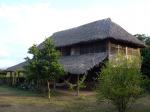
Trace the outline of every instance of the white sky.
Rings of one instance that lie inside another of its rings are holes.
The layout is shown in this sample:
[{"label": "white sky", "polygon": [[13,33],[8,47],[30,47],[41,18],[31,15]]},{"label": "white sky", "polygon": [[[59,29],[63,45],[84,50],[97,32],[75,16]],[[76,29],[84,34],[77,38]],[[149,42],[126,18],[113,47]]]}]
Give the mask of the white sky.
[{"label": "white sky", "polygon": [[150,0],[73,0],[32,0],[15,0],[12,2],[14,0],[0,0],[0,68],[5,68],[16,64],[22,62],[27,55],[28,48],[34,44],[38,44],[42,42],[46,37],[50,36],[54,32],[74,27],[90,22],[110,17],[114,22],[120,25],[125,29],[132,34],[141,33],[148,35],[150,35]]}]

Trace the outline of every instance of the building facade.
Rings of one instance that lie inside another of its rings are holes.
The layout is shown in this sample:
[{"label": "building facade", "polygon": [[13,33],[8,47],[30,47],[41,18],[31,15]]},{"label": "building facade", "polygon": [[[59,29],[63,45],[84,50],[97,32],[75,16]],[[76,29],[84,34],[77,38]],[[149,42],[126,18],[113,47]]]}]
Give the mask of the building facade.
[{"label": "building facade", "polygon": [[[105,19],[93,22],[73,28],[67,30],[61,31],[55,33],[51,36],[48,38],[52,38],[53,41],[56,47],[61,53],[60,63],[62,64],[64,68],[66,73],[71,74],[86,74],[91,73],[91,72],[95,67],[99,67],[101,63],[105,60],[107,60],[115,58],[115,55],[119,53],[123,54],[128,58],[130,58],[130,56],[136,56],[140,57],[140,48],[141,48],[145,47],[144,43],[143,43],[135,37],[129,33],[120,26],[115,23],[109,18],[108,18],[106,19]],[[27,63],[25,62],[24,62],[17,65],[11,67],[6,70],[11,71],[22,70],[24,65]],[[43,42],[38,46],[38,48],[42,49]]]}]

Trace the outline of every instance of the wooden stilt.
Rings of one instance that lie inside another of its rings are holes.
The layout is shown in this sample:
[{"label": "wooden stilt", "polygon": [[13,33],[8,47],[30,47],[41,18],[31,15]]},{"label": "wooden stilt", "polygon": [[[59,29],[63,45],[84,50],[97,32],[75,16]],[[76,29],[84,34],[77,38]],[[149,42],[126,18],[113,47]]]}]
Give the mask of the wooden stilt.
[{"label": "wooden stilt", "polygon": [[9,84],[10,85],[12,85],[12,72],[10,72]]},{"label": "wooden stilt", "polygon": [[79,96],[79,75],[77,75],[77,96]]},{"label": "wooden stilt", "polygon": [[17,84],[19,84],[20,72],[18,72],[17,77]]},{"label": "wooden stilt", "polygon": [[15,71],[12,75],[12,86],[14,86],[15,80]]}]

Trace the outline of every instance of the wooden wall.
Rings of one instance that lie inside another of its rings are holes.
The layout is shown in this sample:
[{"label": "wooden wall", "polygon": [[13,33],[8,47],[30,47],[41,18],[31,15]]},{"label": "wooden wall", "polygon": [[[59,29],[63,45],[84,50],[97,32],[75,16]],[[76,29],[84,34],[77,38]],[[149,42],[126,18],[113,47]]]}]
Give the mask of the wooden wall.
[{"label": "wooden wall", "polygon": [[115,43],[110,41],[109,40],[107,44],[108,48],[107,46],[108,49],[109,59],[113,58],[117,55],[115,54],[120,54],[124,55],[128,58],[132,57],[130,56],[140,57],[141,56],[140,53],[140,48],[136,47],[133,47],[125,44]]}]

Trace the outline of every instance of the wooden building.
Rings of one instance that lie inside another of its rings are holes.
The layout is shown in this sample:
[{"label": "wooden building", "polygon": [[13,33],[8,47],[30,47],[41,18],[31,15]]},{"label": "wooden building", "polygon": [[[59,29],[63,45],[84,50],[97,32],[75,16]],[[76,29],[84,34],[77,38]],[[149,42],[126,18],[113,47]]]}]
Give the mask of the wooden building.
[{"label": "wooden building", "polygon": [[[145,47],[144,43],[143,43],[135,37],[129,33],[120,26],[115,23],[109,18],[108,18],[106,19],[105,19],[93,22],[73,28],[66,30],[57,32],[50,36],[54,42],[57,48],[61,52],[62,56],[61,57],[60,62],[63,66],[66,72],[66,73],[73,74],[87,74],[93,69],[96,67],[100,67],[98,66],[105,60],[109,60],[110,58],[114,58],[115,54],[120,53],[121,53],[129,57],[133,55],[136,56],[140,56],[140,48],[141,48]],[[24,62],[17,65],[11,67],[6,70],[11,71],[21,70],[26,63],[27,62]],[[42,43],[37,47],[42,48],[43,43]]]}]

